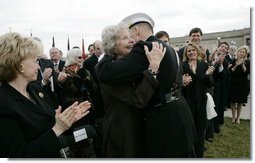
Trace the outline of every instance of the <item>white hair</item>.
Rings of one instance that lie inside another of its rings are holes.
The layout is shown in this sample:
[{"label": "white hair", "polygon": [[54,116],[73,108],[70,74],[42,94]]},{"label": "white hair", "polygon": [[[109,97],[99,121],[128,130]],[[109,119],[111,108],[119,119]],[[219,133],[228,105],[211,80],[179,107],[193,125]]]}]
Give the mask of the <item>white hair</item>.
[{"label": "white hair", "polygon": [[66,67],[77,63],[78,59],[77,61],[76,57],[81,57],[82,55],[82,50],[77,48],[72,48],[74,49],[71,49],[67,52],[65,65]]},{"label": "white hair", "polygon": [[129,29],[122,23],[120,23],[116,25],[110,25],[105,27],[102,32],[101,36],[102,40],[102,46],[103,50],[105,53],[113,55],[117,53],[116,44],[117,39],[119,39],[120,38],[123,31]]}]

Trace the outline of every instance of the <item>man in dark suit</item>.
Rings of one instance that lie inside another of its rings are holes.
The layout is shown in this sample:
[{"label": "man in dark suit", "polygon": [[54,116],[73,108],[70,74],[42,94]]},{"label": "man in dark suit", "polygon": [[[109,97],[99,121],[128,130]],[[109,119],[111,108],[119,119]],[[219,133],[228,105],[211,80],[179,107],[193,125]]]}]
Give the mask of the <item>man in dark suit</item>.
[{"label": "man in dark suit", "polygon": [[[188,41],[187,39],[187,42],[191,42],[195,43],[198,47],[200,47],[201,50],[204,51],[205,55],[205,59],[207,62],[210,54],[210,53],[208,49],[203,49],[205,48],[200,45],[200,44],[202,40],[203,33],[201,29],[196,27],[194,28],[192,28],[189,33],[189,37],[190,37]],[[182,48],[178,50],[178,54],[180,58],[181,61],[183,61],[183,54],[185,47],[185,46],[183,47]]]},{"label": "man in dark suit", "polygon": [[[54,109],[57,109],[58,105],[59,107],[59,102],[57,93],[59,88],[57,78],[58,78],[58,74],[54,71],[53,64],[49,59],[39,58],[38,59],[38,63],[40,67],[38,74],[37,79],[34,83],[36,83],[42,86],[50,98],[51,101],[54,107]],[[53,86],[52,84],[53,81]]]},{"label": "man in dark suit", "polygon": [[65,62],[61,60],[61,56],[62,57],[59,49],[55,47],[52,47],[49,52],[50,53],[50,57],[53,64],[54,71],[58,74],[63,70],[65,63]]},{"label": "man in dark suit", "polygon": [[98,80],[104,83],[118,84],[125,82],[132,82],[140,80],[143,71],[147,69],[149,63],[145,55],[144,46],[145,44],[151,49],[153,41],[157,41],[163,44],[167,51],[160,65],[158,72],[154,72],[149,69],[157,78],[160,84],[160,88],[156,92],[148,104],[148,106],[145,110],[145,139],[146,143],[145,148],[145,157],[159,157],[157,158],[170,157],[178,158],[185,157],[193,157],[190,155],[193,151],[193,147],[196,137],[194,124],[190,110],[188,105],[184,98],[181,95],[180,87],[182,84],[182,74],[179,74],[178,57],[174,50],[174,49],[160,41],[153,35],[154,22],[151,17],[143,13],[139,13],[128,16],[121,21],[130,29],[131,36],[136,43],[128,56],[124,58],[116,60],[115,62],[111,62],[110,58],[106,56],[98,63],[97,68],[101,70],[97,72]]},{"label": "man in dark suit", "polygon": [[95,98],[96,100],[94,102],[95,104],[94,108],[96,109],[95,112],[95,119],[100,118],[102,117],[104,113],[103,108],[102,96],[101,95],[99,85],[95,72],[94,68],[98,62],[98,58],[102,55],[102,45],[101,41],[97,40],[96,40],[93,45],[94,49],[94,54],[89,58],[83,62],[83,68],[89,71],[92,77],[95,82],[94,84],[96,85],[98,89],[94,90],[96,91],[95,96],[96,96]]},{"label": "man in dark suit", "polygon": [[90,72],[93,77],[94,79],[95,77],[95,72],[94,68],[95,66],[98,62],[98,58],[101,56],[102,52],[102,46],[101,41],[97,40],[96,40],[93,45],[94,50],[94,54],[86,60],[84,61],[83,66],[85,68]]}]

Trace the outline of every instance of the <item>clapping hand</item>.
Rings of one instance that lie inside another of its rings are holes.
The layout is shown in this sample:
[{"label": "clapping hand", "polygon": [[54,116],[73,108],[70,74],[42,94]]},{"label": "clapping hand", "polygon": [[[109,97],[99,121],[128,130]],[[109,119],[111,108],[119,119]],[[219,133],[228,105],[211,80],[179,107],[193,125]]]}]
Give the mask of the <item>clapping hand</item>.
[{"label": "clapping hand", "polygon": [[49,79],[52,75],[52,68],[45,68],[42,76],[43,77],[43,81],[46,85],[49,81]]},{"label": "clapping hand", "polygon": [[238,60],[237,58],[236,65],[239,65],[244,64],[245,60],[243,58],[239,58]]},{"label": "clapping hand", "polygon": [[83,117],[87,115],[89,112],[89,108],[91,107],[91,103],[87,102],[89,101],[85,101],[78,104],[78,102],[75,102],[65,110],[61,113],[61,105],[56,111],[55,117],[56,121],[55,124],[52,129],[54,129],[53,130],[57,136],[61,135],[64,131],[68,130],[72,125],[74,123],[79,120]]},{"label": "clapping hand", "polygon": [[210,75],[213,74],[213,73],[215,69],[213,66],[209,66],[206,72],[206,75]]},{"label": "clapping hand", "polygon": [[59,73],[58,77],[58,81],[62,83],[63,82],[67,79],[68,76],[71,76],[64,71],[66,71],[65,68],[65,66],[62,71]]}]

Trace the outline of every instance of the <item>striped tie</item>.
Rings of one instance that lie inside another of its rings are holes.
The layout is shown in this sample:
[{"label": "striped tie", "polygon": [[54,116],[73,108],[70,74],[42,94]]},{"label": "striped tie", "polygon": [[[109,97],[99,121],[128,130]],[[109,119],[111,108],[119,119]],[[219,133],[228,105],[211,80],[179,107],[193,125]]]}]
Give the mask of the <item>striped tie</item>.
[{"label": "striped tie", "polygon": [[59,73],[58,64],[56,63],[54,63],[54,68],[55,72]]}]

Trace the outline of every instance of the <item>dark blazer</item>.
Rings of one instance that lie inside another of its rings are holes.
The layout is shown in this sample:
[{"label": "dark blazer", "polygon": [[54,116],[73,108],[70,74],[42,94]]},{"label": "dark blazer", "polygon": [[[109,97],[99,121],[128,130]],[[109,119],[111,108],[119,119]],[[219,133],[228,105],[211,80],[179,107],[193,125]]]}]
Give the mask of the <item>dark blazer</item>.
[{"label": "dark blazer", "polygon": [[59,71],[61,72],[65,66],[65,61],[60,60],[58,67]]},{"label": "dark blazer", "polygon": [[[144,49],[144,45],[147,45],[151,49],[152,45],[152,41],[157,41],[163,44],[167,51],[160,65],[157,79],[159,82],[160,86],[151,99],[145,113],[145,135],[146,146],[145,144],[146,153],[145,157],[188,157],[187,155],[190,151],[195,141],[196,133],[192,116],[188,105],[184,98],[182,97],[170,103],[164,103],[158,107],[153,106],[159,102],[164,101],[162,97],[164,97],[165,93],[170,92],[176,79],[176,76],[178,71],[177,56],[174,49],[160,41],[155,36],[151,36],[145,41],[147,42],[141,41],[137,42],[128,56],[117,60],[113,62],[106,56],[96,65],[98,80],[104,83],[122,83],[136,81],[140,79],[143,71],[147,69],[149,64],[145,55]],[[177,76],[178,81],[182,81],[182,76],[179,72],[178,78]]]},{"label": "dark blazer", "polygon": [[45,68],[50,68],[55,69],[53,67],[53,63],[48,59],[39,59],[40,73],[38,73],[38,75],[37,80],[39,80],[37,81],[42,80],[42,73],[44,72]]},{"label": "dark blazer", "polygon": [[[54,109],[58,109],[57,108],[59,105],[58,93],[60,88],[59,87],[59,83],[57,81],[58,75],[54,70],[53,63],[48,59],[39,59],[39,63],[40,69],[38,70],[39,72],[37,78],[38,79],[34,82],[31,83],[36,83],[44,88],[45,93],[47,93],[50,98],[51,102],[53,103]],[[52,73],[53,80],[54,84],[54,92],[52,92],[51,87],[51,83],[49,82],[48,81],[47,85],[42,85],[42,78],[43,80],[42,73],[44,72],[45,68],[51,68],[53,70]],[[62,61],[61,64],[62,69],[65,62]]]},{"label": "dark blazer", "polygon": [[44,157],[49,158],[60,157],[59,152],[61,147],[57,137],[52,129],[55,123],[55,114],[50,103],[42,89],[38,85],[34,84],[28,84],[27,89],[33,99],[34,99],[35,103],[26,98],[22,95],[15,89],[7,83],[3,83],[0,89],[0,132],[1,130],[0,138],[0,142],[1,146],[0,151],[0,157],[11,158],[42,158]]},{"label": "dark blazer", "polygon": [[89,71],[94,79],[95,79],[95,70],[94,69],[96,65],[98,62],[98,58],[94,53],[93,55],[83,62],[83,67]]},{"label": "dark blazer", "polygon": [[235,59],[232,57],[229,56],[232,54],[228,54],[225,56],[225,60],[230,64],[233,64]]},{"label": "dark blazer", "polygon": [[97,87],[97,89],[94,89],[95,93],[94,94],[94,101],[95,113],[93,115],[94,119],[102,118],[104,114],[104,109],[103,98],[101,92],[101,90],[98,79],[97,78],[95,70],[95,66],[96,66],[98,62],[98,58],[94,53],[92,56],[83,62],[83,65],[84,73],[87,69],[89,71],[94,81],[94,83]]}]

